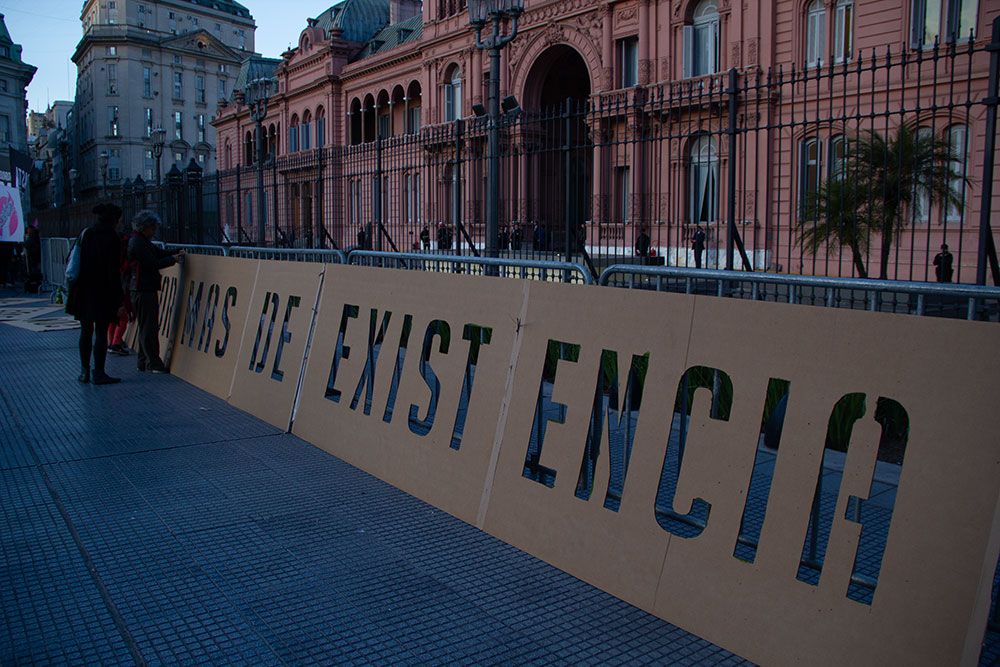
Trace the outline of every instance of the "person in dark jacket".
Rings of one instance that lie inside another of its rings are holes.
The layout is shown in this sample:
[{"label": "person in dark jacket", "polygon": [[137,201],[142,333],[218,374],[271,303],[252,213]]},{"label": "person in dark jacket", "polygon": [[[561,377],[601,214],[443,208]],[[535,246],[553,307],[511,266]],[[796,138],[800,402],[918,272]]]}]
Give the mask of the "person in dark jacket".
[{"label": "person in dark jacket", "polygon": [[[107,335],[109,323],[116,318],[122,305],[123,293],[120,271],[120,241],[115,228],[120,224],[122,209],[113,203],[100,203],[93,210],[99,221],[94,225],[85,229],[78,240],[80,247],[80,266],[78,278],[70,284],[66,308],[66,312],[79,321],[81,326],[79,348],[82,371],[78,379],[82,383],[92,382],[96,385],[119,383],[120,378],[111,377],[104,372],[108,346]],[[94,362],[92,373],[90,367],[91,354]]]},{"label": "person in dark jacket", "polygon": [[127,253],[130,269],[128,286],[138,327],[137,345],[138,351],[137,367],[140,372],[165,373],[169,372],[159,356],[158,315],[159,311],[158,294],[161,283],[159,270],[176,264],[178,255],[183,257],[183,250],[164,250],[151,243],[160,222],[158,215],[151,210],[143,210],[136,214],[132,222],[134,233],[128,242]]},{"label": "person in dark jacket", "polygon": [[41,243],[38,229],[34,227],[26,227],[26,234],[24,244],[24,250],[26,265],[26,273],[25,292],[32,293],[37,293],[42,282],[43,276],[41,258]]}]

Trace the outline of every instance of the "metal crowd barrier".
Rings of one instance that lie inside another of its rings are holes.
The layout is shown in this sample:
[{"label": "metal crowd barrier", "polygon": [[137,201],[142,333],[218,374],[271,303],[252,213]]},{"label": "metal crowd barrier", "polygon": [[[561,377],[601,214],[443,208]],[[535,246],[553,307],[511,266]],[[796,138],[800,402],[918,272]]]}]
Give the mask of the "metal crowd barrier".
[{"label": "metal crowd barrier", "polygon": [[165,243],[161,245],[167,250],[182,249],[188,254],[193,254],[215,256],[226,256],[226,248],[218,245],[203,245],[183,244]]},{"label": "metal crowd barrier", "polygon": [[352,250],[348,256],[348,264],[362,266],[479,275],[486,275],[557,282],[593,284],[593,278],[584,266],[579,263],[543,260],[504,258],[490,258],[456,255],[451,256],[432,254]]},{"label": "metal crowd barrier", "polygon": [[246,246],[233,246],[228,249],[227,256],[256,259],[267,259],[288,261],[333,263],[346,264],[348,260],[342,251],[334,249],[308,249],[286,248],[269,248]]},{"label": "metal crowd barrier", "polygon": [[42,290],[68,289],[68,284],[65,275],[65,269],[71,249],[72,240],[67,238],[41,238],[41,250],[43,281]]},{"label": "metal crowd barrier", "polygon": [[669,267],[657,267],[617,264],[606,267],[599,279],[599,285],[749,299],[922,315],[931,315],[997,321],[1000,304],[1000,288],[975,285],[806,276]]}]

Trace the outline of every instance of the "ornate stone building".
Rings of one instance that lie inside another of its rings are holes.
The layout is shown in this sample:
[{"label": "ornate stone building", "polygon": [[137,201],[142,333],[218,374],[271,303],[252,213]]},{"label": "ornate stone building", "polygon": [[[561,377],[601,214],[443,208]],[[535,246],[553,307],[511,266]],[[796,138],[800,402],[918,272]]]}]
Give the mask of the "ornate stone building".
[{"label": "ornate stone building", "polygon": [[12,171],[10,156],[10,147],[26,155],[28,151],[27,111],[26,88],[35,74],[36,68],[21,59],[22,46],[13,42],[4,22],[4,17],[0,13],[0,179],[10,184]]},{"label": "ornate stone building", "polygon": [[[945,204],[921,186],[899,195],[896,210],[908,231],[890,237],[896,277],[927,278],[928,250],[946,241],[965,250],[955,263],[973,262],[980,208],[976,178],[987,158],[982,152],[989,57],[984,47],[1000,5],[972,0],[882,0],[861,5],[847,0],[628,0],[608,2],[527,0],[516,39],[501,52],[501,98],[510,97],[502,135],[501,202],[502,248],[514,250],[514,235],[536,250],[621,259],[636,255],[635,242],[645,227],[657,262],[694,266],[692,243],[698,229],[706,233],[705,265],[756,269],[839,275],[858,273],[844,236],[807,251],[802,241],[813,203],[823,184],[841,178],[847,146],[872,133],[891,138],[901,125],[946,143],[954,156],[957,203]],[[265,121],[268,237],[289,234],[302,243],[352,245],[401,250],[416,247],[424,227],[452,229],[459,246],[484,248],[485,120],[489,57],[477,47],[464,0],[435,0],[420,7],[393,0],[345,0],[307,22],[295,46],[269,65],[277,85]],[[256,204],[255,127],[238,96],[218,110],[214,121],[222,163],[220,211],[228,229],[242,229],[240,240],[251,241]],[[863,249],[878,254],[879,241],[869,225]],[[868,270],[875,276],[880,257],[870,257]]]},{"label": "ornate stone building", "polygon": [[[111,191],[140,175],[147,182],[155,179],[156,167],[150,132],[161,126],[167,131],[161,166],[164,175],[175,162],[182,170],[192,159],[204,169],[215,170],[215,136],[210,121],[218,102],[229,97],[241,61],[253,51],[255,23],[246,7],[229,0],[86,0],[80,14],[84,34],[72,58],[78,69],[75,115],[76,162],[79,173],[78,193],[98,193],[105,181]],[[106,175],[102,170],[101,154],[107,154]]]}]

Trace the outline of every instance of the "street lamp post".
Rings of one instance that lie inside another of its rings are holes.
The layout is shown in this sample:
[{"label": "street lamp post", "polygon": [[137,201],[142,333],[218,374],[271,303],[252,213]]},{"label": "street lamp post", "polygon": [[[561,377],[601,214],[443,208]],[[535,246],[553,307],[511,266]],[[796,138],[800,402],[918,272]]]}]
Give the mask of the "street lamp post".
[{"label": "street lamp post", "polygon": [[109,160],[109,153],[106,151],[102,151],[99,156],[100,160],[100,165],[102,173],[102,198],[107,198],[107,172]]},{"label": "street lamp post", "polygon": [[[500,112],[500,50],[516,36],[519,17],[523,11],[523,0],[469,0],[470,25],[475,29],[477,49],[490,51],[490,66],[488,108],[488,141],[486,223],[486,236],[487,256],[497,257],[499,225],[499,134]],[[510,26],[508,35],[502,34],[502,22],[509,20]],[[491,33],[483,40],[481,31],[491,22]]]},{"label": "street lamp post", "polygon": [[157,127],[150,132],[150,136],[152,141],[152,151],[155,161],[155,175],[156,185],[160,187],[161,179],[161,157],[164,149],[166,130],[161,127]]},{"label": "street lamp post", "polygon": [[264,157],[264,140],[262,123],[266,115],[272,81],[265,77],[259,77],[249,82],[244,92],[244,101],[249,108],[251,119],[256,123],[257,153],[257,179],[258,201],[257,230],[257,243],[261,246],[265,245],[266,213],[266,202],[263,181]]},{"label": "street lamp post", "polygon": [[152,142],[152,151],[155,162],[155,174],[157,205],[157,211],[161,218],[163,214],[162,209],[161,171],[161,158],[164,148],[166,132],[164,128],[159,126],[149,132]]}]

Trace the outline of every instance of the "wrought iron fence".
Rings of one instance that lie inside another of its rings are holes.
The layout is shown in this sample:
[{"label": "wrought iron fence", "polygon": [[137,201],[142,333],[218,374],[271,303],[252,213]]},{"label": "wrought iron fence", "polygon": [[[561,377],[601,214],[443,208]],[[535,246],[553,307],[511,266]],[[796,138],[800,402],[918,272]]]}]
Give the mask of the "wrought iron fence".
[{"label": "wrought iron fence", "polygon": [[[579,262],[595,277],[611,264],[747,270],[809,275],[926,281],[985,282],[986,266],[1000,285],[991,215],[1000,32],[995,37],[923,48],[861,52],[841,62],[808,67],[745,68],[689,79],[595,94],[540,111],[516,110],[501,118],[498,257]],[[486,255],[487,119],[475,117],[426,127],[407,134],[348,133],[357,143],[267,157],[262,165],[242,165],[210,175],[172,170],[161,187],[134,184],[121,192],[127,213],[148,206],[164,213],[163,239],[168,242],[472,255]],[[75,230],[55,224],[46,234],[74,236]],[[72,206],[67,217],[78,229],[88,216],[74,216]],[[391,133],[391,123],[378,124],[379,132]],[[263,177],[263,209],[256,181]]]}]

